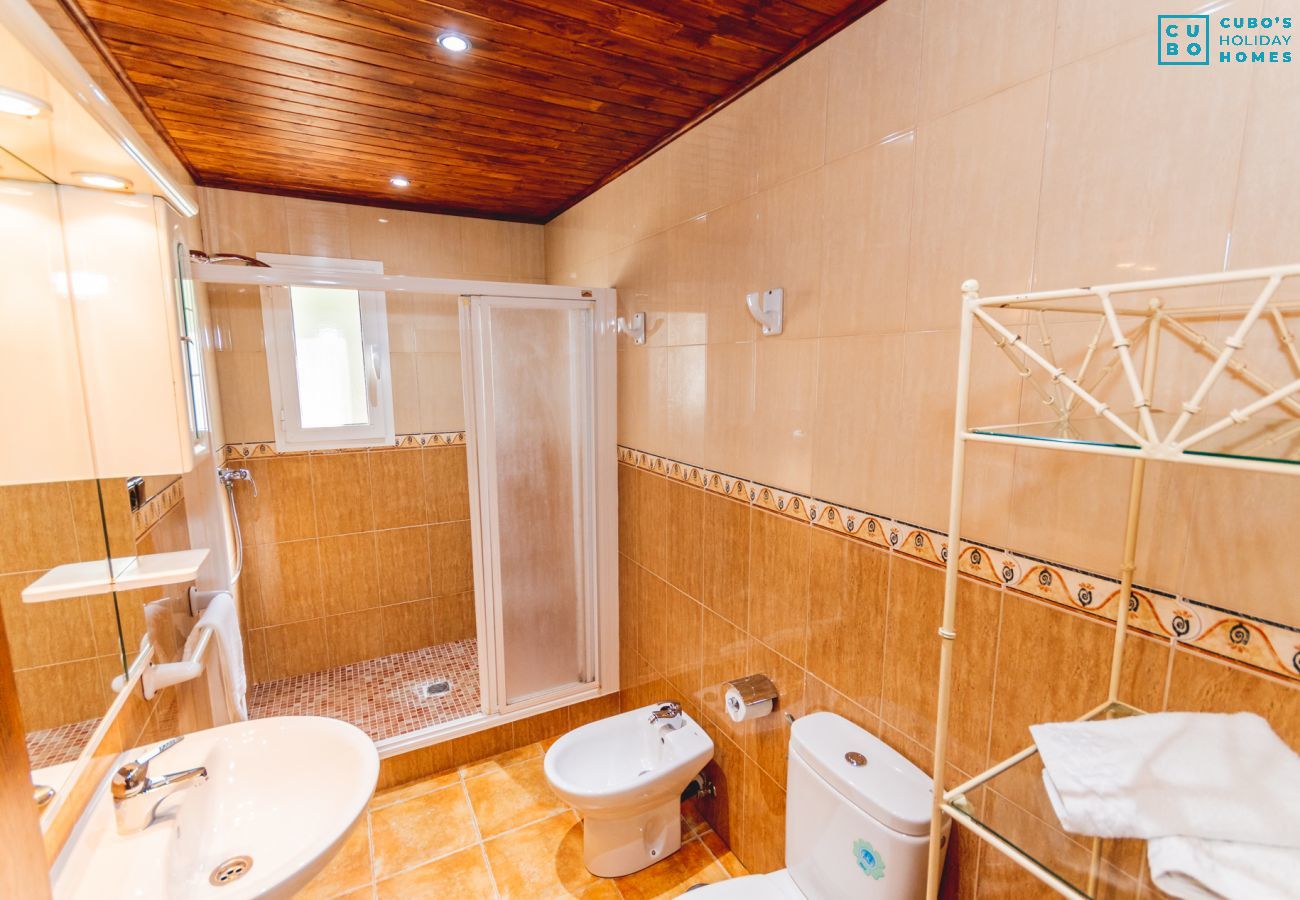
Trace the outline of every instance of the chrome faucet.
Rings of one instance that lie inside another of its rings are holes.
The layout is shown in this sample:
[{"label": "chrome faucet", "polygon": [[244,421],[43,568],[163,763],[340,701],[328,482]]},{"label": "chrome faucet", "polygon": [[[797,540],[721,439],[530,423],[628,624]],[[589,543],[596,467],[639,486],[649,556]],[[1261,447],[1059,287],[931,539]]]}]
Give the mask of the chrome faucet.
[{"label": "chrome faucet", "polygon": [[148,774],[150,762],[162,753],[179,743],[182,737],[175,737],[163,743],[140,758],[119,768],[112,778],[111,788],[118,833],[125,835],[142,831],[153,823],[157,807],[164,799],[182,790],[204,784],[208,778],[207,768],[202,766],[174,773],[158,778],[150,778]]},{"label": "chrome faucet", "polygon": [[217,475],[221,483],[229,489],[233,487],[235,481],[247,481],[251,487],[255,498],[258,494],[256,484],[249,469],[245,468],[231,468],[223,466],[217,469]]},{"label": "chrome faucet", "polygon": [[659,704],[649,717],[649,724],[661,724],[671,729],[676,729],[682,727],[684,720],[680,704],[674,701],[667,701]]}]

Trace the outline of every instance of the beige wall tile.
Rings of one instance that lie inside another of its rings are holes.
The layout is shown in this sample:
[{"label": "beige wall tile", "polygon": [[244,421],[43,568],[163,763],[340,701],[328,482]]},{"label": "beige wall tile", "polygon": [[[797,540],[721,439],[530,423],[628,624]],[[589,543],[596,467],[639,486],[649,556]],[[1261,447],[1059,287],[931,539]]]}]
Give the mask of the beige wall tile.
[{"label": "beige wall tile", "polygon": [[960,310],[960,285],[969,278],[977,279],[985,296],[1027,290],[1030,282],[1043,155],[1049,78],[1040,77],[923,124],[917,131],[918,171],[910,255],[909,291],[906,324],[909,331],[958,326]]},{"label": "beige wall tile", "polygon": [[417,385],[419,390],[420,432],[448,432],[465,430],[465,417],[460,358],[459,353],[422,353],[416,354]]},{"label": "beige wall tile", "polygon": [[1012,0],[995,4],[972,2],[968,0],[926,0],[924,12],[924,36],[921,62],[924,113],[928,117],[935,117],[1045,73],[1051,64],[1053,31],[1057,4],[1052,0]]},{"label": "beige wall tile", "polygon": [[858,25],[847,29],[829,41],[824,52],[829,56],[829,75],[826,154],[829,161],[877,142],[888,136],[914,128],[918,122],[923,1],[919,0],[892,0],[873,9]]},{"label": "beige wall tile", "polygon": [[[1052,78],[1047,147],[1043,167],[1034,285],[1038,289],[1210,271],[1222,268],[1232,212],[1251,75],[1249,66],[1188,69],[1192,77],[1174,80],[1163,77],[1167,69],[1152,65],[1152,41],[1141,37],[1056,70]],[[1182,111],[1194,105],[1215,127],[1208,132]],[[1200,184],[1196,191],[1185,190],[1189,183]]]},{"label": "beige wall tile", "polygon": [[899,441],[898,426],[905,416],[904,397],[898,386],[904,372],[904,335],[871,335],[822,339],[820,348],[811,487],[812,495],[881,514],[901,508],[896,471],[905,446]]},{"label": "beige wall tile", "polygon": [[350,258],[352,254],[350,234],[348,226],[348,206],[341,204],[295,198],[284,198],[285,222],[288,235],[289,253],[296,255],[342,258]]},{"label": "beige wall tile", "polygon": [[[894,515],[909,522],[947,530],[955,408],[957,335],[952,332],[908,332],[904,345],[903,378],[896,389],[900,394],[902,414],[894,435],[901,450],[897,457]],[[1010,448],[970,444],[966,450],[964,532],[969,537],[995,542],[1006,532],[1007,502],[1015,456]],[[972,353],[969,422],[974,425],[1016,421],[1019,377],[1003,355],[990,342],[977,344]]]},{"label": "beige wall tile", "polygon": [[789,490],[808,492],[811,487],[812,452],[816,437],[814,429],[814,399],[817,387],[819,344],[818,340],[790,340],[783,338],[775,341],[761,341],[756,345],[753,392],[753,419],[749,434],[750,460],[740,471],[760,481]]},{"label": "beige wall tile", "polygon": [[908,251],[910,235],[916,138],[913,131],[838,159],[821,169],[825,209],[824,248],[821,264],[821,303],[818,333],[822,336],[852,334],[901,332],[905,326],[908,292]]},{"label": "beige wall tile", "polygon": [[[761,190],[820,166],[825,160],[826,104],[829,66],[826,53],[813,53],[800,58],[783,71],[783,77],[768,82],[767,89],[754,94],[755,126],[752,131],[751,162],[757,178],[757,187]],[[780,123],[780,127],[772,127],[772,123]]]}]

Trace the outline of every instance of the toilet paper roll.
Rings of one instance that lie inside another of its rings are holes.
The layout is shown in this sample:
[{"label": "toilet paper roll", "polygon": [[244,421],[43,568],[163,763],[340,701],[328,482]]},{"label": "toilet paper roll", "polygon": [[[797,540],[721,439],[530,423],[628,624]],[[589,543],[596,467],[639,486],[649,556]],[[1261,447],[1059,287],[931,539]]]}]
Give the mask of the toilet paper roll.
[{"label": "toilet paper roll", "polygon": [[767,699],[748,704],[745,703],[739,690],[733,686],[729,686],[725,694],[725,703],[729,717],[736,722],[740,722],[764,716],[770,713],[773,708],[773,700]]}]

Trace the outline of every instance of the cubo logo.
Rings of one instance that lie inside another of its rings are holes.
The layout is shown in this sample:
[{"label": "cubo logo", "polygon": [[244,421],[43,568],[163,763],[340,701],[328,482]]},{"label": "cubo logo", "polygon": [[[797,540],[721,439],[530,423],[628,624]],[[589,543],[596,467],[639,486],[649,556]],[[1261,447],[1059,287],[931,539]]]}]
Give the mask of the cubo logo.
[{"label": "cubo logo", "polygon": [[1208,66],[1210,61],[1208,50],[1209,34],[1209,15],[1160,15],[1158,19],[1158,65],[1192,66]]}]

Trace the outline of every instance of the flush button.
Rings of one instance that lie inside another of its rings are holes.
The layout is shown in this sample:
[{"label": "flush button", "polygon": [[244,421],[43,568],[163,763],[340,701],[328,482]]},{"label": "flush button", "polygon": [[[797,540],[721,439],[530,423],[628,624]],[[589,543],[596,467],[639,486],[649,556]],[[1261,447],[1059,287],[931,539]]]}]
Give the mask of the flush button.
[{"label": "flush button", "polygon": [[858,767],[867,765],[867,758],[861,753],[854,751],[850,751],[845,754],[845,759],[851,766]]}]

